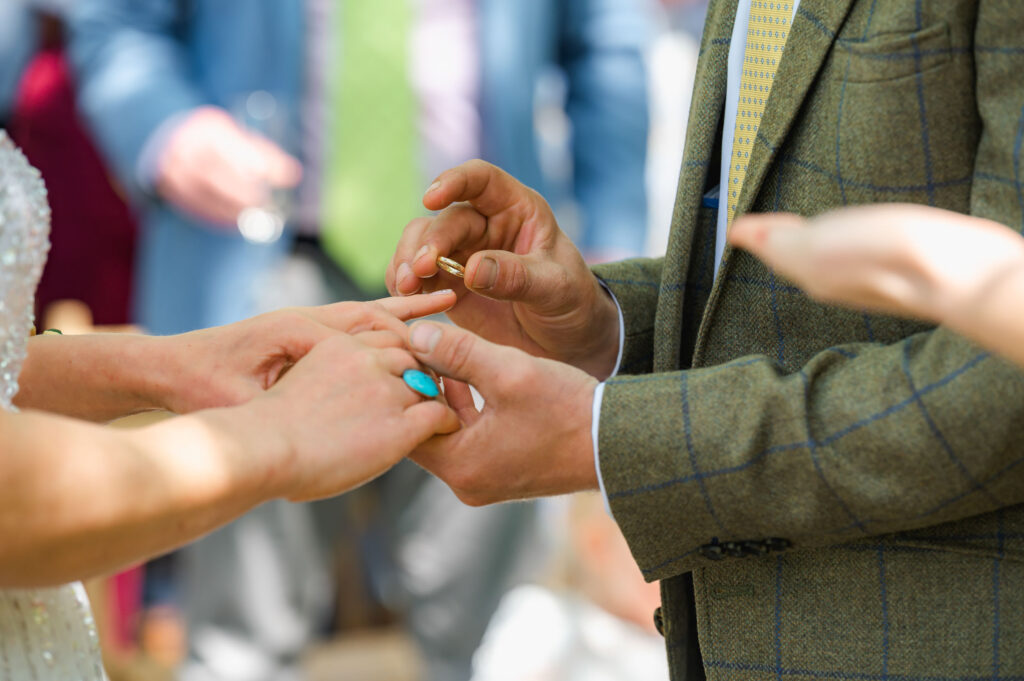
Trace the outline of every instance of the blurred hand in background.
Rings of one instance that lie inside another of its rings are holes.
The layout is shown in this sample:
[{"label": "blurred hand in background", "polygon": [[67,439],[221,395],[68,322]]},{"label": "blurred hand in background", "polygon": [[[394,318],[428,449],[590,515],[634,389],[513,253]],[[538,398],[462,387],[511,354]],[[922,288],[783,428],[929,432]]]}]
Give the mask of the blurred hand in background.
[{"label": "blurred hand in background", "polygon": [[203,219],[234,228],[237,217],[246,207],[267,204],[271,189],[296,187],[302,176],[302,167],[299,161],[262,136],[245,131],[224,109],[216,107],[202,107],[189,114],[171,133],[157,164],[156,187],[161,197],[187,212]]}]

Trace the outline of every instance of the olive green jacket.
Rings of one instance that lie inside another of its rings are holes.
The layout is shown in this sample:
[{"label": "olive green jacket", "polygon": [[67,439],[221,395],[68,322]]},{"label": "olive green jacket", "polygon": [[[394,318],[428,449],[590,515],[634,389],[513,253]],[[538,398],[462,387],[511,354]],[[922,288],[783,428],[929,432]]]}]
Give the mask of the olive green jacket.
[{"label": "olive green jacket", "polygon": [[[717,184],[728,54],[737,0],[712,0],[701,52],[670,242],[665,259],[628,261],[595,269],[623,306],[626,329],[623,370],[606,385],[600,419],[600,467],[613,512],[647,578],[662,580],[665,631],[674,678],[685,677],[688,573],[692,572],[700,646],[709,679],[955,680],[1024,678],[1024,374],[943,328],[818,304],[744,252],[726,248],[719,272],[712,280],[716,214],[701,198]],[[1024,227],[1021,150],[1024,137],[1024,3],[1019,0],[802,0],[765,112],[739,200],[739,212],[790,211],[809,216],[841,205],[896,201],[929,204]]]}]

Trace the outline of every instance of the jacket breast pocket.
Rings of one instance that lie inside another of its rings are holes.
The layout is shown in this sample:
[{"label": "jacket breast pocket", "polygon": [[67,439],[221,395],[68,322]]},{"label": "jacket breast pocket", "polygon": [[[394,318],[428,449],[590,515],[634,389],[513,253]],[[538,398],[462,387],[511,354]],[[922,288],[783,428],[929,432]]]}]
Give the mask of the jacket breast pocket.
[{"label": "jacket breast pocket", "polygon": [[950,61],[952,54],[949,25],[945,23],[938,23],[910,33],[885,33],[876,35],[864,41],[838,40],[835,49],[835,57],[845,80],[852,83],[885,81],[918,74],[937,68]]},{"label": "jacket breast pocket", "polygon": [[972,175],[980,128],[976,97],[973,53],[950,45],[963,45],[960,38],[954,43],[950,23],[936,22],[919,31],[879,33],[862,42],[848,41],[834,46],[828,79],[827,100],[836,107],[837,122],[831,157],[843,203],[896,202],[920,203],[964,211],[970,196]]}]

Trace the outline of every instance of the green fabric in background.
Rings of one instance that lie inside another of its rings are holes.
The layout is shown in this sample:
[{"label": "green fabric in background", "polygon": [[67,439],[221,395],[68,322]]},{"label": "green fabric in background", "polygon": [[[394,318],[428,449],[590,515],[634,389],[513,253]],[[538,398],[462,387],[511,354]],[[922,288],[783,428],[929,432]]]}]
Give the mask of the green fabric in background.
[{"label": "green fabric in background", "polygon": [[325,250],[363,290],[374,291],[383,288],[384,274],[404,226],[422,210],[418,200],[423,188],[418,166],[418,137],[416,133],[416,103],[408,78],[409,48],[413,15],[407,0],[377,0],[373,2],[343,1],[334,8],[336,41],[331,67],[334,75],[329,100],[331,119],[323,193],[323,222],[322,239]]}]

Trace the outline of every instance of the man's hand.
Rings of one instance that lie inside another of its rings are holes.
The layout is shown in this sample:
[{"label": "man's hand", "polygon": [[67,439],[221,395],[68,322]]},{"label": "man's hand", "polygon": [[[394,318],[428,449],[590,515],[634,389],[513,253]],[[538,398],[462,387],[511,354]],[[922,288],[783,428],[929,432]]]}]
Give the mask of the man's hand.
[{"label": "man's hand", "polygon": [[213,107],[203,107],[193,112],[174,129],[158,162],[156,188],[161,197],[185,211],[206,220],[233,228],[240,212],[247,207],[266,205],[271,188],[293,188],[301,180],[302,170],[300,163],[267,139],[243,130],[224,109]]},{"label": "man's hand", "polygon": [[296,308],[277,311],[225,326],[158,339],[163,345],[162,364],[170,369],[162,393],[166,395],[163,406],[176,413],[185,413],[206,408],[236,405],[247,401],[271,387],[317,344],[341,332],[348,334],[367,332],[389,332],[391,338],[405,338],[407,333],[404,321],[443,312],[455,302],[454,293],[441,291],[431,295],[385,299],[369,303],[343,302],[316,308]]},{"label": "man's hand", "polygon": [[[387,286],[394,295],[408,295],[424,289],[454,287],[460,301],[447,315],[457,324],[495,343],[516,347],[535,356],[564,361],[602,379],[612,372],[618,351],[618,315],[613,301],[590,271],[577,249],[559,228],[550,209],[542,197],[496,167],[481,161],[472,161],[442,174],[425,195],[424,204],[429,210],[443,210],[437,217],[416,219],[407,226],[387,273]],[[438,256],[450,257],[467,265],[465,281],[439,271],[435,263]]]},{"label": "man's hand", "polygon": [[[464,426],[452,435],[434,438],[418,448],[410,458],[447,483],[465,504],[482,505],[508,500],[569,493],[598,487],[591,431],[593,396],[597,383],[594,378],[566,364],[530,356],[516,349],[492,344],[463,329],[431,322],[418,322],[410,330],[410,345],[417,359],[444,376],[446,398]],[[486,402],[482,410],[477,410],[467,384],[474,385]]]}]

